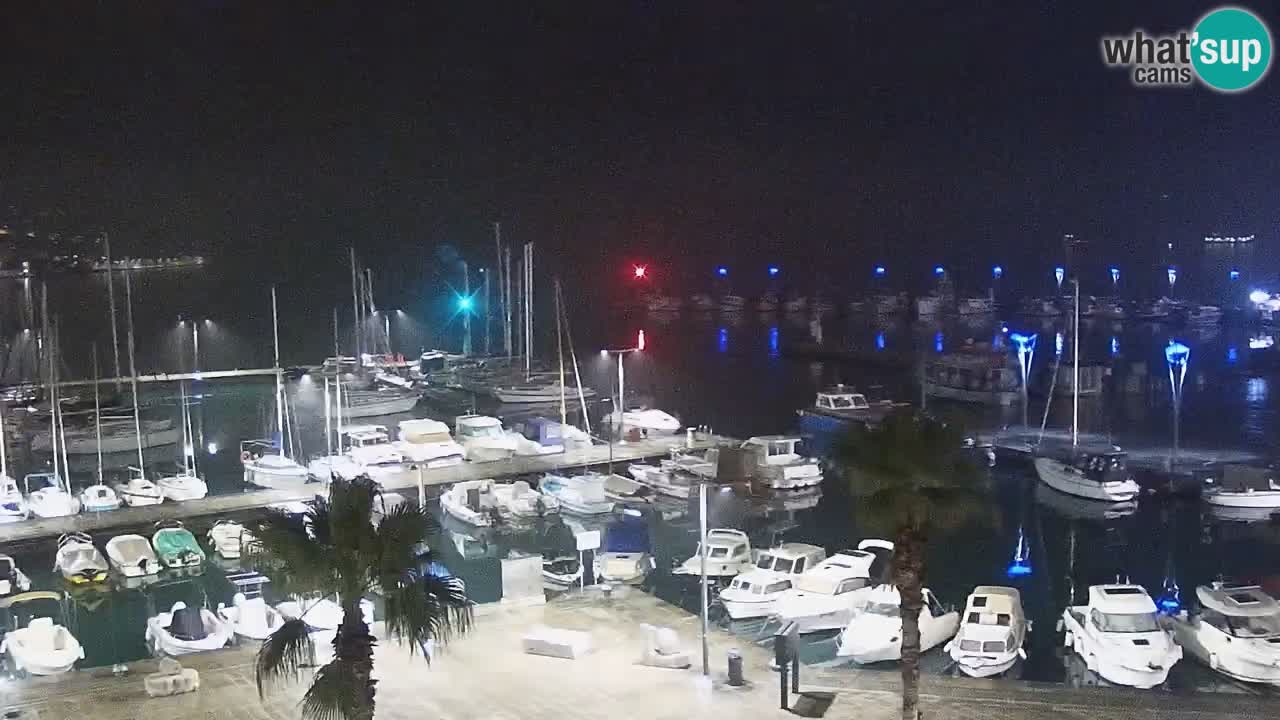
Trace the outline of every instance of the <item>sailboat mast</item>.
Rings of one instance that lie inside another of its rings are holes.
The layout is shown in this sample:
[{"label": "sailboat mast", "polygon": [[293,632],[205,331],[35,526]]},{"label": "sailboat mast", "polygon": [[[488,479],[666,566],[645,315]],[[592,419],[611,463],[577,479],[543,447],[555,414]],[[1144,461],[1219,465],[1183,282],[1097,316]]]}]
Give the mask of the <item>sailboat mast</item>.
[{"label": "sailboat mast", "polygon": [[361,351],[360,330],[361,320],[359,306],[359,299],[357,283],[357,277],[356,260],[354,252],[354,247],[349,247],[350,255],[350,266],[352,287],[353,317],[354,355],[358,364]]},{"label": "sailboat mast", "polygon": [[138,458],[138,467],[140,475],[145,478],[145,469],[140,427],[140,418],[138,400],[138,388],[136,366],[134,328],[131,294],[131,279],[128,270],[124,274],[125,279],[126,297],[127,349],[129,358],[131,390],[133,401],[133,410]]},{"label": "sailboat mast", "polygon": [[557,343],[557,355],[559,370],[560,400],[560,417],[562,429],[567,423],[567,416],[564,360],[563,353],[563,336],[560,309],[561,309],[561,288],[558,276],[555,280],[555,299]]},{"label": "sailboat mast", "polygon": [[[55,373],[55,362],[52,335],[47,331],[44,346],[47,359],[48,396],[50,405],[50,445],[52,453],[53,472],[56,477],[61,477],[59,470],[57,411],[58,407],[57,388]],[[42,303],[47,309],[47,286],[42,286],[44,299]],[[44,322],[46,328],[51,327],[46,314]]]},{"label": "sailboat mast", "polygon": [[0,403],[0,480],[8,479],[7,466],[7,453],[5,444],[3,417],[3,403]]},{"label": "sailboat mast", "polygon": [[92,347],[92,358],[94,377],[94,393],[95,427],[97,462],[97,484],[103,484],[103,453],[102,449],[100,415],[101,411],[100,404],[99,369],[97,347],[95,342]]},{"label": "sailboat mast", "polygon": [[332,457],[333,453],[332,444],[331,414],[330,399],[330,381],[328,377],[325,377],[324,392],[323,396],[326,446],[326,457]]},{"label": "sailboat mast", "polygon": [[113,282],[114,268],[112,264],[109,240],[109,235],[104,232],[103,237],[105,258],[107,267],[107,284],[113,346],[113,358],[117,392],[119,389],[121,373],[117,324],[117,314],[114,296],[114,286]]},{"label": "sailboat mast", "polygon": [[341,355],[339,351],[338,336],[338,309],[334,307],[334,342],[336,367],[335,368],[335,389],[334,404],[335,408],[337,445],[339,453],[341,453],[342,416],[341,369]]},{"label": "sailboat mast", "polygon": [[1079,330],[1079,281],[1077,277],[1075,281],[1074,312],[1073,362],[1073,396],[1072,419],[1072,445],[1074,450],[1078,445],[1079,387],[1080,383]]},{"label": "sailboat mast", "polygon": [[185,383],[179,381],[181,409],[180,419],[182,434],[182,442],[184,474],[190,475],[192,470],[190,462],[190,441],[186,419],[187,399],[185,391]]},{"label": "sailboat mast", "polygon": [[533,284],[534,280],[533,265],[533,243],[526,243],[524,247],[525,251],[525,261],[524,265],[525,277],[524,287],[525,353],[526,380],[531,374],[531,363],[533,328]]},{"label": "sailboat mast", "polygon": [[513,354],[512,317],[512,294],[511,271],[511,253],[510,248],[503,248],[503,271],[504,319],[504,344],[506,356],[510,358]]},{"label": "sailboat mast", "polygon": [[571,328],[568,316],[564,313],[562,300],[560,311],[563,317],[566,338],[570,353],[570,357],[573,368],[583,420],[583,429],[590,435],[590,418],[585,400],[578,362],[576,358]]},{"label": "sailboat mast", "polygon": [[286,457],[284,446],[284,434],[282,371],[280,365],[278,330],[278,315],[276,289],[274,284],[271,289],[272,311],[273,346],[275,375],[276,413],[277,433],[280,440],[279,456],[282,458]]}]

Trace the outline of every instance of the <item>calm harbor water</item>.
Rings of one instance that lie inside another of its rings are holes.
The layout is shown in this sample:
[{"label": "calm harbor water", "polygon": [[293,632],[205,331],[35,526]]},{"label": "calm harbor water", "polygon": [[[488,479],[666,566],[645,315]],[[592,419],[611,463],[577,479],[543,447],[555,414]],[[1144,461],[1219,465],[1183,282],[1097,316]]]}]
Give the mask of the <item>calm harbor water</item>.
[{"label": "calm harbor water", "polygon": [[[1000,465],[991,469],[991,522],[936,536],[930,547],[928,584],[945,603],[960,606],[975,584],[1012,584],[1020,588],[1034,625],[1022,678],[1088,683],[1088,675],[1062,656],[1056,622],[1067,602],[1082,600],[1087,585],[1127,577],[1158,594],[1167,581],[1176,581],[1184,595],[1220,576],[1259,581],[1280,592],[1280,525],[1239,522],[1215,518],[1196,500],[1144,498],[1134,514],[1108,518],[1096,506],[1039,488],[1030,467]],[[795,411],[811,403],[816,390],[839,381],[920,403],[920,391],[910,368],[876,370],[789,358],[786,349],[809,338],[809,319],[783,316],[655,315],[577,308],[572,320],[584,381],[607,394],[616,376],[616,361],[599,356],[600,346],[615,347],[645,329],[646,351],[627,358],[626,387],[684,419],[738,437],[801,429]],[[1088,323],[1081,346],[1086,357],[1107,358],[1114,352],[1163,372],[1162,348],[1173,337],[1193,347],[1179,434],[1183,448],[1274,454],[1280,425],[1273,379],[1237,372],[1247,362],[1250,331],[1229,326],[1199,335],[1139,324]],[[262,303],[249,299],[248,287],[227,297],[211,292],[219,276],[153,274],[135,288],[141,368],[179,369],[191,362],[189,337],[176,318],[214,316],[214,328],[200,338],[202,369],[269,365],[269,305],[261,284]],[[232,589],[212,560],[201,576],[133,590],[77,591],[68,598],[68,620],[87,648],[86,666],[143,658],[145,617],[175,602],[229,603]],[[712,525],[746,529],[757,547],[783,541],[812,542],[833,551],[855,545],[863,537],[837,473],[830,473],[820,492],[762,500],[716,492],[712,502]],[[198,463],[213,492],[238,492],[243,488],[236,444],[270,431],[270,381],[195,382],[193,412]],[[830,319],[822,323],[826,342],[862,349],[906,352],[950,350],[970,339],[990,342],[1005,327],[1050,338],[1061,328],[1010,319],[978,325],[883,323]],[[557,528],[485,535],[445,520],[443,535],[431,542],[448,568],[466,580],[471,595],[482,603],[498,597],[500,560],[511,551],[537,553],[564,542],[565,533]],[[1164,452],[1173,434],[1168,398],[1108,397],[1082,403],[1082,430],[1108,435],[1123,446]],[[650,539],[659,569],[648,589],[691,610],[697,607],[696,586],[663,571],[694,552],[697,515],[675,506],[650,526]],[[73,307],[102,307],[87,296],[92,288],[51,287],[51,306],[62,308],[66,365],[84,370],[90,342],[110,347],[109,325],[76,318]],[[285,363],[316,363],[332,350],[331,329],[324,315],[291,302],[281,317]],[[321,386],[306,378],[289,385],[303,454],[323,452]],[[54,542],[50,540],[8,550],[39,587],[63,588],[51,572]],[[431,319],[407,316],[392,331],[394,348],[407,354],[443,342]],[[1171,676],[1169,688],[1238,692],[1244,689],[1184,659]],[[1022,410],[948,406],[974,430],[1020,424]],[[177,386],[148,385],[141,399],[150,412],[178,416]],[[1005,573],[1021,533],[1031,546],[1031,574],[1010,580]],[[807,662],[835,662],[835,638],[819,637],[807,641],[803,656]],[[1070,423],[1070,401],[1058,399],[1048,409],[1047,426],[1062,429]],[[87,455],[71,463],[76,485],[89,483],[96,459]],[[147,451],[148,465],[180,460],[177,446]],[[13,476],[44,461],[18,448]],[[184,297],[219,297],[216,307],[199,310],[181,304]],[[7,338],[21,332],[22,317],[0,320]],[[936,650],[925,661],[930,672],[948,669]],[[108,457],[108,467],[125,468],[136,456]],[[746,639],[759,632],[759,623],[732,628]],[[1029,413],[1038,427],[1044,403],[1034,399]],[[7,285],[0,291],[18,299],[21,308],[22,289]],[[809,445],[820,450],[831,438],[818,436]],[[392,426],[399,416],[375,420]]]}]

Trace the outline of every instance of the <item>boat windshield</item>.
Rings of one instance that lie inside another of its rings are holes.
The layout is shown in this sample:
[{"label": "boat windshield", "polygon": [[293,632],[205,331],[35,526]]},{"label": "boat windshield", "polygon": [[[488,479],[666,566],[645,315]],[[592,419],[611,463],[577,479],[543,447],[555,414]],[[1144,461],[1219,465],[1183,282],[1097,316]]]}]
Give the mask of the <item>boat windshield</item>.
[{"label": "boat windshield", "polygon": [[1240,638],[1280,638],[1280,612],[1271,615],[1259,616],[1227,616],[1231,635]]},{"label": "boat windshield", "polygon": [[869,614],[890,617],[900,617],[901,613],[900,605],[895,603],[881,602],[875,602],[867,605],[865,612]]},{"label": "boat windshield", "polygon": [[503,437],[503,433],[499,426],[495,425],[489,425],[487,426],[470,426],[465,428],[465,434],[471,437],[490,438],[494,438]]},{"label": "boat windshield", "polygon": [[796,561],[793,559],[786,559],[765,553],[757,560],[756,567],[765,570],[771,570],[784,573],[792,573],[794,565]]},{"label": "boat windshield", "polygon": [[1159,627],[1154,613],[1097,613],[1095,617],[1099,628],[1104,632],[1135,633],[1158,632]]}]

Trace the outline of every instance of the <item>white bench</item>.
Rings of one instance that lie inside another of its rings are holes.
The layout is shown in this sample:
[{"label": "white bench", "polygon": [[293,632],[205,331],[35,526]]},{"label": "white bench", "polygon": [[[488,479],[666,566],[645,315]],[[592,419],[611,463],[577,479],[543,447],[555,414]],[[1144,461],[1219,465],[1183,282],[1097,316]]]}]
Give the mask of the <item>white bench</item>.
[{"label": "white bench", "polygon": [[568,659],[575,659],[589,653],[593,647],[590,633],[562,629],[539,625],[533,627],[522,636],[522,644],[524,653]]}]

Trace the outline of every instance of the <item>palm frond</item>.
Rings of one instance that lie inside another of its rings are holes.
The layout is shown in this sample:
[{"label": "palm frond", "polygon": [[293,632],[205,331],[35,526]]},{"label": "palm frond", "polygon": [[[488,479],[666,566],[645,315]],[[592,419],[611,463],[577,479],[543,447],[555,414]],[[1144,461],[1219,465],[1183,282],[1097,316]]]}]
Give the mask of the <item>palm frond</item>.
[{"label": "palm frond", "polygon": [[295,679],[300,675],[302,667],[310,662],[314,655],[314,645],[309,634],[309,629],[303,620],[295,618],[287,620],[263,642],[257,654],[255,664],[255,679],[260,698],[264,696],[265,687],[280,680],[287,679]]},{"label": "palm frond", "polygon": [[411,653],[416,653],[429,639],[442,644],[470,629],[473,619],[472,603],[467,599],[462,581],[457,578],[442,578],[429,573],[419,577],[415,575],[405,578],[393,588],[384,587],[385,611],[385,628],[390,635],[404,641],[409,647]]},{"label": "palm frond", "polygon": [[376,565],[380,583],[384,584],[405,575],[417,567],[416,557],[427,535],[430,525],[426,511],[410,503],[403,503],[386,513],[376,530],[376,557],[369,558],[369,562]]},{"label": "palm frond", "polygon": [[331,588],[335,572],[332,548],[317,541],[310,532],[311,516],[290,515],[278,510],[269,510],[265,516],[252,524],[250,529],[255,541],[244,548],[245,563],[250,567],[271,576],[276,587],[286,591],[292,588],[306,590]]},{"label": "palm frond", "polygon": [[313,682],[301,700],[301,716],[306,720],[362,720],[373,717],[376,680],[371,679],[372,663],[354,661],[338,658],[322,667],[316,672]]}]

